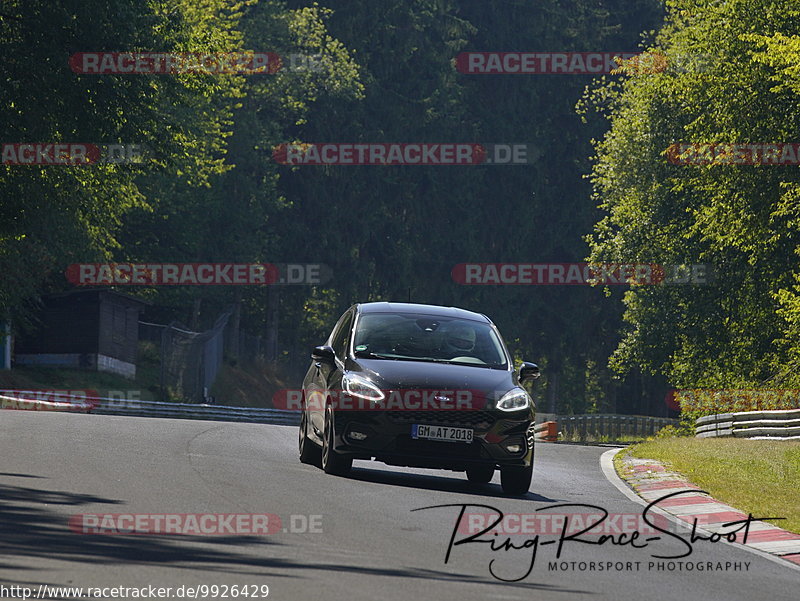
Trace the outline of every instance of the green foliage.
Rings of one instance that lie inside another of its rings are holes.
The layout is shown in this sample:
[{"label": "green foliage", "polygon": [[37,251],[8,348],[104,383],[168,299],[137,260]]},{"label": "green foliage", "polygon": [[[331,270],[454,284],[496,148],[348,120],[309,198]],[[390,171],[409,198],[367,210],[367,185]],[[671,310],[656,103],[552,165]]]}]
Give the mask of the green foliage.
[{"label": "green foliage", "polygon": [[688,429],[684,423],[680,423],[678,426],[668,425],[662,428],[651,438],[656,439],[670,438],[681,437],[694,436],[694,430],[693,426]]},{"label": "green foliage", "polygon": [[[358,99],[362,92],[358,68],[343,45],[326,33],[325,22],[331,11],[315,7],[289,11],[284,2],[248,2],[238,22],[242,47],[247,50],[274,52],[285,58],[293,54],[321,54],[321,71],[291,71],[286,68],[273,75],[253,75],[243,79],[240,97],[230,111],[236,126],[226,142],[224,169],[208,178],[207,187],[199,187],[163,174],[154,174],[145,180],[154,210],[135,211],[127,217],[123,233],[125,240],[120,260],[206,262],[320,262],[320,257],[308,251],[302,242],[309,234],[280,218],[294,203],[280,188],[280,170],[272,158],[272,148],[296,135],[295,127],[306,121],[313,105],[330,103],[332,99]],[[262,333],[269,304],[264,289],[184,288],[165,288],[151,299],[161,307],[164,320],[173,314],[189,324],[198,305],[202,316],[196,327],[209,326],[223,308],[234,301],[243,304],[244,329]],[[302,298],[293,291],[281,292],[292,297],[287,321],[294,324],[302,312]]]},{"label": "green foliage", "polygon": [[[729,372],[762,379],[794,348],[794,333],[786,327],[784,348],[770,342],[796,315],[795,280],[772,260],[797,248],[792,236],[774,236],[761,247],[754,240],[795,221],[790,183],[773,174],[767,183],[735,173],[717,184],[712,171],[669,168],[661,155],[670,142],[714,130],[702,113],[718,91],[727,95],[719,109],[748,106],[748,80],[731,65],[713,75],[610,77],[590,100],[612,117],[612,132],[598,148],[600,163],[589,181],[591,140],[602,137],[608,123],[573,111],[588,80],[579,76],[466,76],[455,71],[454,56],[464,50],[631,50],[662,21],[660,0],[551,0],[495,3],[442,0],[367,0],[322,4],[298,0],[6,0],[0,18],[0,47],[8,58],[0,67],[0,125],[10,141],[72,141],[145,143],[151,151],[147,164],[84,169],[0,166],[0,269],[0,313],[9,312],[19,325],[41,293],[66,289],[63,272],[68,263],[89,261],[326,263],[334,269],[334,281],[325,286],[280,288],[170,287],[133,291],[151,300],[150,319],[206,327],[229,303],[240,305],[242,330],[263,335],[277,309],[279,352],[289,365],[303,370],[309,346],[320,343],[337,317],[350,303],[373,300],[406,300],[460,306],[489,314],[512,341],[513,354],[542,365],[539,410],[572,413],[611,411],[649,413],[661,408],[660,375],[692,383],[722,363]],[[578,262],[591,253],[612,259],[715,260],[733,277],[728,285],[701,291],[662,287],[625,293],[630,330],[618,346],[622,292],[583,287],[461,286],[451,281],[451,267],[464,262]],[[274,146],[297,141],[529,143],[541,157],[528,166],[286,167],[272,160]],[[66,59],[72,52],[106,50],[198,52],[259,51],[320,56],[321,69],[262,75],[78,75],[69,70]],[[672,6],[672,20],[657,44],[717,52],[715,21],[701,16],[697,1]],[[791,27],[769,29],[775,10],[750,20],[764,26],[726,32],[724,52],[736,57],[769,45],[739,41],[739,33],[771,35]],[[790,67],[758,62],[760,73],[756,91],[791,101],[795,88],[777,91],[770,77]],[[590,246],[583,238],[602,215],[590,199],[592,183],[609,217],[599,223]],[[755,204],[778,189],[785,193],[772,218]],[[616,347],[613,363],[633,373],[622,385],[605,365]],[[756,263],[776,285],[766,286],[749,278]],[[730,246],[738,226],[750,241]],[[690,26],[707,37],[697,42],[681,28]],[[715,78],[734,77],[730,90]],[[772,114],[769,124],[792,127]],[[723,228],[714,226],[717,214],[728,219]],[[728,186],[738,189],[725,206]],[[737,221],[741,207],[754,212]],[[752,123],[769,111],[755,110]],[[705,311],[712,318],[691,323]]]},{"label": "green foliage", "polygon": [[612,357],[611,365],[620,372],[636,369],[663,375],[678,387],[759,385],[773,378],[793,379],[787,366],[797,355],[796,261],[791,260],[800,242],[795,214],[799,173],[796,168],[771,166],[673,165],[665,157],[672,143],[774,143],[794,141],[800,122],[795,49],[800,18],[796,3],[786,0],[734,0],[722,3],[705,0],[673,0],[668,3],[668,20],[650,50],[662,53],[673,66],[689,59],[690,68],[629,75],[620,85],[608,84],[588,94],[588,102],[611,116],[611,129],[596,145],[597,157],[592,176],[595,198],[605,214],[589,237],[593,260],[632,261],[663,263],[712,263],[717,276],[711,286],[640,286],[625,294],[625,335]]},{"label": "green foliage", "polygon": [[75,52],[104,51],[226,51],[240,49],[242,39],[235,26],[241,4],[232,0],[208,0],[200,7],[190,0],[113,0],[13,0],[4,3],[0,23],[0,49],[9,59],[0,64],[0,104],[6,108],[0,118],[5,142],[72,142],[146,144],[151,158],[145,165],[102,165],[74,167],[0,165],[0,188],[4,193],[0,211],[0,263],[5,283],[0,288],[0,314],[25,319],[29,302],[44,290],[64,287],[63,271],[70,262],[112,258],[121,248],[118,232],[128,212],[151,210],[151,202],[139,177],[159,173],[166,177],[199,185],[226,169],[222,156],[231,125],[232,101],[241,95],[242,76],[179,75],[79,75],[69,70],[68,57]]},{"label": "green foliage", "polygon": [[800,409],[800,390],[786,389],[746,389],[734,390],[690,389],[678,391],[675,398],[680,403],[682,424],[685,422],[693,427],[697,418],[708,415],[723,413],[755,411]]}]

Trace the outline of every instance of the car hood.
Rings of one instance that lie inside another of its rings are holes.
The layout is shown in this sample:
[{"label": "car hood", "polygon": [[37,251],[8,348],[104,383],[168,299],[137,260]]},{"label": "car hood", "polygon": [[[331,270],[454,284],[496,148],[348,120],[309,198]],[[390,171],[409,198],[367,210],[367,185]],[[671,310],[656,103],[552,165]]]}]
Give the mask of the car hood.
[{"label": "car hood", "polygon": [[505,370],[494,369],[463,365],[415,361],[362,359],[355,361],[349,361],[346,367],[349,371],[358,373],[372,380],[380,389],[387,390],[420,389],[443,391],[469,391],[478,396],[488,399],[497,399],[517,384],[513,373]]}]

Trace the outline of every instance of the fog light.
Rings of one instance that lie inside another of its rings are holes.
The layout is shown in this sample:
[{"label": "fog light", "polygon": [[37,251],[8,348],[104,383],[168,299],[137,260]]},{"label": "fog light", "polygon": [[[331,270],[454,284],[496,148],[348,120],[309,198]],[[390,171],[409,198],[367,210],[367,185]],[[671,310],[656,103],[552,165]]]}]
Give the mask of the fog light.
[{"label": "fog light", "polygon": [[515,437],[511,437],[505,441],[502,445],[507,452],[511,454],[518,454],[525,451],[525,443],[520,437],[516,436]]},{"label": "fog light", "polygon": [[368,435],[361,432],[355,431],[351,431],[349,435],[350,438],[356,440],[360,441],[366,439]]}]

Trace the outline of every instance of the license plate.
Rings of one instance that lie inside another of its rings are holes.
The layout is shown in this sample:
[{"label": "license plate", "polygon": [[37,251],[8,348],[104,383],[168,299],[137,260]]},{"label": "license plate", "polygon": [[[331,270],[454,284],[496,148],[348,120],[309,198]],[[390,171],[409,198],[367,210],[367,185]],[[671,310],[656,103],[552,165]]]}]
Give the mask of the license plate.
[{"label": "license plate", "polygon": [[471,443],[473,440],[473,430],[466,428],[413,424],[411,435],[413,439],[422,439],[451,442]]}]

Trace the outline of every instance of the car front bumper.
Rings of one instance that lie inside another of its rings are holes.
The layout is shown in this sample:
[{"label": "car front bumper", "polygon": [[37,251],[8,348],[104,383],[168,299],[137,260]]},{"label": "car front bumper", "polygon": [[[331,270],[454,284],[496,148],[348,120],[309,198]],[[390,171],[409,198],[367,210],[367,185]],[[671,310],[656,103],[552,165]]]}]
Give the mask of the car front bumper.
[{"label": "car front bumper", "polygon": [[[530,467],[533,460],[533,415],[527,410],[506,414],[496,411],[435,412],[347,411],[336,412],[334,419],[335,427],[335,448],[337,452],[350,455],[357,459],[375,459],[391,465],[445,469],[462,471],[469,467],[481,465]],[[473,430],[473,442],[446,442],[412,438],[411,431],[414,424],[468,428]],[[518,445],[520,450],[513,452],[508,447]]]}]

